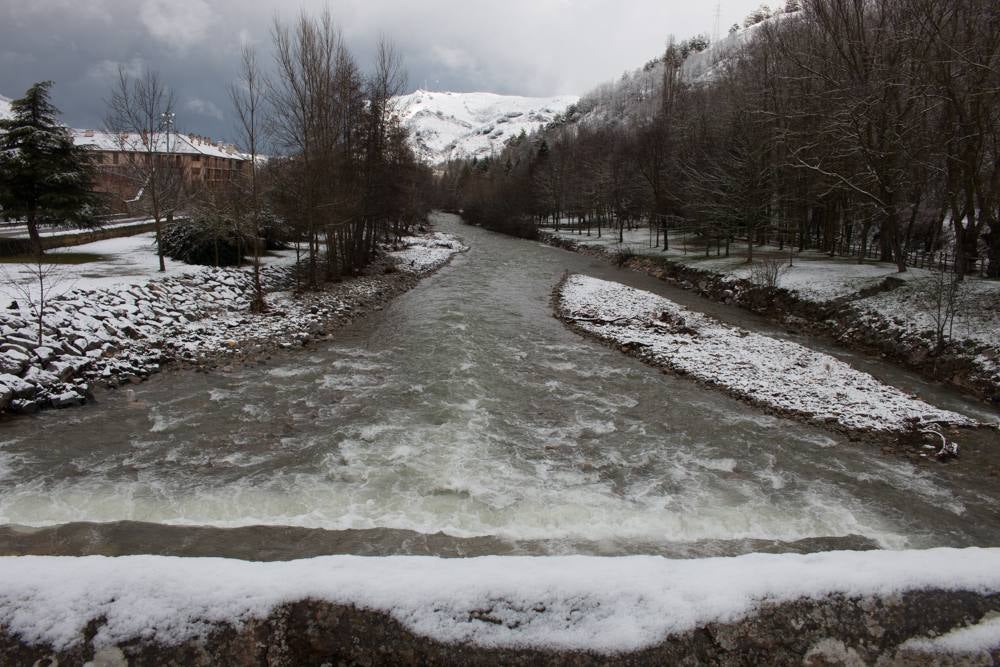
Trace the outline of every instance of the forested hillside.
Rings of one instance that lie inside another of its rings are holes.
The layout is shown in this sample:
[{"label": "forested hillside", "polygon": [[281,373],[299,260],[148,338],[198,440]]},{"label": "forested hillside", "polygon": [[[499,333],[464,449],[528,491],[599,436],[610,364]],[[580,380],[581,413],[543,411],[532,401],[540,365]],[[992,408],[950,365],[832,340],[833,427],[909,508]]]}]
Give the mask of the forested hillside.
[{"label": "forested hillside", "polygon": [[800,5],[794,0],[772,17],[762,11],[713,46],[703,36],[668,45],[663,55],[615,82],[598,87],[534,137],[512,140],[497,158],[451,163],[441,181],[443,200],[477,223],[530,237],[544,221],[617,229],[649,221],[665,244],[670,236],[659,232],[682,230],[715,247],[749,239],[753,244],[774,243],[844,255],[874,256],[905,270],[915,257],[943,250],[959,276],[973,271],[1000,278],[1000,12],[992,0],[808,0]]}]

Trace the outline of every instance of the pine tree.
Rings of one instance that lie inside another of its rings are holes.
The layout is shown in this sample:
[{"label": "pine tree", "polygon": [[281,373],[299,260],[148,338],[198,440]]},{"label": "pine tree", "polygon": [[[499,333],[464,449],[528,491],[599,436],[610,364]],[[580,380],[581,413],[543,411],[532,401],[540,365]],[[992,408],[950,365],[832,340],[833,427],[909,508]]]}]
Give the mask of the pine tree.
[{"label": "pine tree", "polygon": [[91,156],[85,149],[75,146],[68,130],[57,122],[58,111],[50,101],[51,80],[33,84],[22,98],[11,102],[12,118],[0,121],[0,205],[6,217],[25,219],[33,250],[39,258],[43,253],[38,227],[43,224],[89,226],[95,224],[96,196],[93,191],[94,168]]}]

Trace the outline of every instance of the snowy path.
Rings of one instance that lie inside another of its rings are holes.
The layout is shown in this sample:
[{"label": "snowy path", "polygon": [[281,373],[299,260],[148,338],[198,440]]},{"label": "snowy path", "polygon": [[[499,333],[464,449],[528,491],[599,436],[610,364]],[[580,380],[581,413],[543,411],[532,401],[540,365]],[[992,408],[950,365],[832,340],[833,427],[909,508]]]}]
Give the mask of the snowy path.
[{"label": "snowy path", "polygon": [[953,412],[939,409],[911,397],[830,356],[793,343],[725,325],[709,317],[684,308],[660,296],[615,283],[578,275],[568,277],[560,291],[558,308],[562,317],[577,327],[604,340],[638,350],[641,357],[711,385],[717,385],[735,395],[780,413],[789,413],[819,424],[835,424],[845,429],[859,431],[901,432],[913,429],[913,424],[935,422],[955,426],[973,426],[975,421]]}]

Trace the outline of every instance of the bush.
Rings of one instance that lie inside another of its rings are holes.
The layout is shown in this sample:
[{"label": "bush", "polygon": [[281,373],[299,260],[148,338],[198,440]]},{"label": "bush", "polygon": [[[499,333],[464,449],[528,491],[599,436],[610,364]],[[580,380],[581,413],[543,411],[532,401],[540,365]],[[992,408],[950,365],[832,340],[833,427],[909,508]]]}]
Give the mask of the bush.
[{"label": "bush", "polygon": [[213,216],[199,216],[195,218],[176,221],[163,231],[164,254],[172,259],[190,264],[213,266],[237,266],[242,263],[241,253],[251,246],[246,240],[238,238],[231,229],[227,229],[222,220]]},{"label": "bush", "polygon": [[635,256],[634,250],[628,246],[621,246],[613,253],[613,260],[618,268],[622,268],[632,260]]},{"label": "bush", "polygon": [[750,280],[755,284],[771,289],[779,287],[780,278],[787,268],[782,260],[772,259],[765,259],[758,261],[751,265],[750,272]]}]

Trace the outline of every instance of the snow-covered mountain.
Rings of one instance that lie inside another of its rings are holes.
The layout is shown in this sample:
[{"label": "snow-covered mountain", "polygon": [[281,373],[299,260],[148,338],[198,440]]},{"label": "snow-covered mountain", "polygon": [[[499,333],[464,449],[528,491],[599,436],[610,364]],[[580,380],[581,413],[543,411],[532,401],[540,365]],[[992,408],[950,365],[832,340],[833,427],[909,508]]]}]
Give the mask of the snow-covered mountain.
[{"label": "snow-covered mountain", "polygon": [[428,163],[435,164],[451,159],[481,157],[501,149],[505,141],[523,132],[530,133],[551,121],[579,99],[575,96],[536,98],[480,93],[431,92],[419,90],[414,93],[396,98],[398,112],[404,124],[410,131],[412,145],[419,156]]},{"label": "snow-covered mountain", "polygon": [[10,107],[11,99],[0,95],[0,119],[5,119],[11,117],[11,112]]}]

